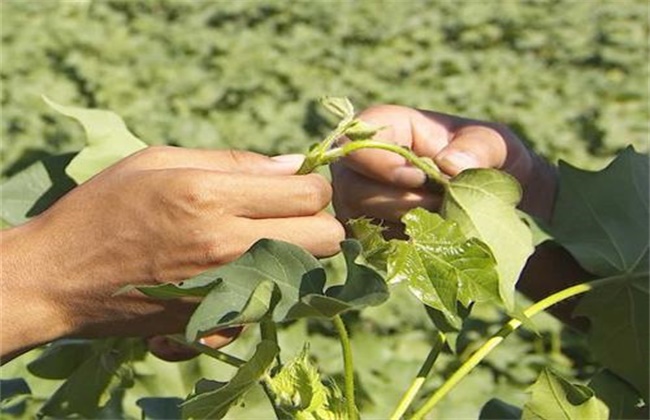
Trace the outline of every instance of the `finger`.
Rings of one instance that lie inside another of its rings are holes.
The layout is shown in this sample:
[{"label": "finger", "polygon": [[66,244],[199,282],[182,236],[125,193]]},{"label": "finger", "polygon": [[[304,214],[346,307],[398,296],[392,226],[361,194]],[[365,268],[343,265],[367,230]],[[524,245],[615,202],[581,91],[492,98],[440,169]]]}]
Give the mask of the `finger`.
[{"label": "finger", "polygon": [[258,240],[262,238],[274,239],[292,243],[304,248],[317,257],[325,257],[333,255],[340,251],[340,243],[345,237],[343,226],[331,215],[324,212],[312,217],[249,220],[245,219],[240,219],[231,226],[236,233],[235,240],[239,245],[239,253],[242,253]]},{"label": "finger", "polygon": [[262,175],[290,175],[296,173],[304,160],[304,155],[295,154],[270,157],[252,152],[236,150],[207,150],[183,148],[168,146],[152,146],[137,153],[128,158],[126,164],[142,169],[156,169],[189,168]]},{"label": "finger", "polygon": [[[416,155],[433,157],[448,143],[451,125],[455,122],[450,116],[398,106],[388,105],[383,105],[368,109],[359,115],[359,119],[376,126],[385,127],[374,136],[376,140],[397,144],[412,149]],[[403,157],[387,151],[366,149],[351,154],[343,160],[346,165],[369,178],[407,188],[419,187],[425,182],[426,178],[423,172],[409,165]]]},{"label": "finger", "polygon": [[166,186],[165,191],[167,204],[173,202],[190,213],[198,212],[231,215],[254,219],[311,216],[325,208],[331,200],[332,192],[329,182],[322,176],[315,174],[296,176],[267,176],[233,173],[226,173],[197,169],[166,169],[162,175],[157,170],[158,178],[152,182],[163,182]]},{"label": "finger", "polygon": [[394,222],[399,222],[400,218],[408,211],[417,207],[422,207],[432,211],[439,207],[441,198],[437,195],[422,188],[418,189],[407,189],[379,182],[357,173],[349,168],[342,165],[336,165],[331,168],[335,186],[333,203],[337,216],[340,220],[346,220],[363,216]]},{"label": "finger", "polygon": [[474,168],[491,168],[504,169],[520,179],[530,171],[530,157],[522,143],[517,140],[513,133],[504,127],[495,125],[478,123],[467,125],[457,130],[448,146],[435,156],[434,160],[441,170],[449,175],[453,176],[465,169]]},{"label": "finger", "polygon": [[160,359],[171,362],[185,361],[193,358],[199,355],[199,352],[189,347],[176,342],[165,336],[155,336],[147,339],[147,346],[150,352]]},{"label": "finger", "polygon": [[219,330],[210,335],[203,337],[199,340],[201,344],[209,347],[214,349],[218,349],[223,347],[229,344],[237,338],[241,333],[244,327],[240,326],[236,326]]}]

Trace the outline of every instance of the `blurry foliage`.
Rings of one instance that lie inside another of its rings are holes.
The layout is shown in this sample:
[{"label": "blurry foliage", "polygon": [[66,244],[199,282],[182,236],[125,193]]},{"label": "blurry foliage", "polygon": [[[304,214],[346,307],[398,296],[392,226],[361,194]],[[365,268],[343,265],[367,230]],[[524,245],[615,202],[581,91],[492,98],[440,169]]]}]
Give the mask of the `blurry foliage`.
[{"label": "blurry foliage", "polygon": [[56,119],[39,98],[42,93],[61,103],[110,109],[125,117],[129,126],[148,143],[170,143],[184,146],[218,148],[233,147],[269,153],[299,152],[321,135],[323,119],[314,102],[321,95],[347,95],[362,107],[377,103],[395,103],[506,123],[550,159],[563,158],[582,166],[594,166],[627,144],[635,144],[638,150],[647,150],[648,90],[648,4],[645,0],[589,1],[532,0],[523,2],[427,1],[189,1],[185,0],[107,1],[4,0],[0,5],[2,21],[1,81],[3,175],[9,174],[46,153],[78,149],[82,140],[74,124]]},{"label": "blurry foliage", "polygon": [[[644,0],[592,1],[323,1],[301,2],[269,1],[106,1],[4,0],[0,3],[1,29],[2,176],[6,176],[49,153],[78,150],[84,138],[76,124],[55,116],[39,97],[43,94],[63,104],[110,109],[125,117],[129,127],[149,144],[166,143],[191,147],[248,149],[270,154],[303,151],[328,128],[316,102],[321,95],[349,95],[361,108],[378,103],[395,103],[506,123],[549,159],[563,158],[583,167],[595,167],[631,142],[640,152],[648,149],[648,3]],[[364,416],[385,417],[417,371],[433,337],[433,329],[424,312],[407,293],[396,291],[388,304],[350,316]],[[483,403],[494,396],[521,406],[525,389],[546,365],[565,373],[592,373],[592,361],[585,359],[584,343],[546,314],[535,320],[540,335],[523,331],[510,338],[437,408],[436,418],[476,418]],[[203,358],[180,364],[167,364],[151,357],[135,366],[137,387],[127,392],[123,404],[128,416],[138,418],[137,398],[148,395],[185,397],[197,376],[228,377],[232,370]],[[282,349],[300,351],[306,333],[313,353],[325,375],[341,376],[339,346],[328,323],[300,321],[281,330]],[[475,324],[459,342],[472,342],[496,331],[503,315],[477,309]],[[36,408],[57,384],[32,377],[29,381]],[[425,386],[431,391],[453,370],[452,356],[443,355],[439,367]],[[243,411],[233,410],[231,416],[268,416],[270,407],[254,397]],[[21,376],[26,356],[4,367],[2,377]],[[227,349],[242,358],[251,341],[247,334]],[[335,270],[341,263],[334,258],[331,263]],[[22,413],[29,417],[34,405]]]}]

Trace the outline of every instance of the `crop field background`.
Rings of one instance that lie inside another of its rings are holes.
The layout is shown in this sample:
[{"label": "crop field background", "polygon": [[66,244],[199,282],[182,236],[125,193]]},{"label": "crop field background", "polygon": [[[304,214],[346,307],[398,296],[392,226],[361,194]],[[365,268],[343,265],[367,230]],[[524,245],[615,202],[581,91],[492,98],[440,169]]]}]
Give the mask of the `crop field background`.
[{"label": "crop field background", "polygon": [[[80,149],[84,134],[76,124],[53,113],[40,98],[43,94],[62,104],[111,109],[124,117],[130,129],[149,144],[170,144],[188,147],[246,149],[268,154],[304,151],[331,127],[317,101],[323,95],[349,96],[359,109],[377,103],[395,103],[507,124],[534,149],[555,163],[559,158],[585,168],[599,168],[628,143],[644,153],[648,150],[649,92],[649,6],[646,0],[413,1],[215,1],[1,0],[1,178],[5,178],[48,154]],[[432,327],[421,307],[398,289],[388,304],[350,316],[362,411],[369,418],[384,418],[419,368],[431,345]],[[526,399],[525,390],[545,365],[580,377],[593,369],[582,338],[545,314],[537,320],[538,334],[523,331],[509,338],[436,410],[435,418],[474,418],[490,395],[518,405]],[[140,417],[135,399],[148,395],[185,397],[200,375],[227,379],[231,369],[202,359],[172,365],[150,357],[136,365],[136,385],[105,417]],[[312,321],[290,324],[281,331],[282,348],[300,349],[307,335],[321,370],[335,378],[340,374],[338,342],[329,326]],[[504,316],[484,310],[472,331],[460,339],[470,353],[475,340],[495,332]],[[28,379],[35,397],[9,416],[28,417],[59,382]],[[269,416],[267,402],[253,402],[228,414],[234,418]],[[25,376],[24,363],[32,357],[28,355],[2,368],[2,377]],[[455,366],[443,362],[425,386],[434,389]],[[253,338],[250,331],[227,350],[245,356]],[[336,272],[341,262],[334,257],[329,265]]]}]

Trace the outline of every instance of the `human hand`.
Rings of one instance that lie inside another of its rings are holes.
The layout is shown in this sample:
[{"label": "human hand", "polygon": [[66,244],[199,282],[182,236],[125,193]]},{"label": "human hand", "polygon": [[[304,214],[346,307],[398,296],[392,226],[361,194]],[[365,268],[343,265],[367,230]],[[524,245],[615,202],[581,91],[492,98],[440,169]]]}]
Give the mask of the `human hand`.
[{"label": "human hand", "polygon": [[[25,224],[2,233],[3,314],[24,314],[4,324],[2,355],[63,336],[150,336],[181,331],[196,303],[180,300],[165,301],[150,299],[135,292],[113,296],[116,291],[127,284],[150,284],[181,281],[212,267],[224,264],[236,258],[260,238],[280,239],[300,245],[318,257],[337,253],[344,235],[341,225],[323,210],[331,199],[331,189],[326,180],[318,175],[294,176],[303,159],[295,156],[271,158],[252,153],[229,151],[204,151],[167,147],[151,147],[124,159],[70,192],[44,213]],[[28,300],[31,304],[28,317],[21,306]]]},{"label": "human hand", "polygon": [[[532,152],[505,126],[438,113],[391,105],[382,105],[367,109],[359,115],[360,119],[375,126],[386,127],[377,133],[374,139],[398,144],[412,149],[415,154],[431,158],[446,176],[451,177],[468,168],[495,168],[503,170],[517,178],[523,188],[523,197],[520,207],[531,214],[546,220],[550,218],[556,187],[555,170]],[[422,171],[409,165],[403,157],[383,150],[364,149],[353,153],[331,166],[334,189],[334,206],[338,217],[342,220],[364,216],[382,220],[393,235],[402,231],[398,219],[411,208],[420,207],[435,211],[440,206],[441,196],[425,186],[426,178]]]}]

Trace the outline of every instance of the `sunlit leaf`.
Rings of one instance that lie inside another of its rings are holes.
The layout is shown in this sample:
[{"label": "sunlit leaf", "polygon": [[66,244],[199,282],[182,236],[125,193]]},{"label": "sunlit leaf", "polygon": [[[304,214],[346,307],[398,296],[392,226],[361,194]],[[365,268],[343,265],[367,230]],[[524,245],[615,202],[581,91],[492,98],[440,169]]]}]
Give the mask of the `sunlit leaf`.
[{"label": "sunlit leaf", "polygon": [[529,390],[531,394],[530,401],[523,407],[522,420],[555,420],[559,419],[572,420],[607,420],[609,413],[607,406],[595,396],[592,390],[585,386],[571,383],[551,370],[545,369]]},{"label": "sunlit leaf", "polygon": [[506,173],[492,169],[469,169],[452,178],[441,209],[443,217],[457,223],[463,233],[469,237],[476,237],[487,245],[496,259],[500,294],[508,309],[513,310],[515,287],[525,263],[533,251],[532,235],[526,224],[521,220],[516,210],[516,206],[521,198],[521,188],[515,179]]},{"label": "sunlit leaf", "polygon": [[78,183],[82,183],[112,164],[125,157],[148,146],[129,131],[121,117],[110,111],[91,109],[60,105],[47,98],[43,97],[49,106],[60,113],[75,119],[83,126],[87,137],[87,145],[72,161],[66,168],[66,173]]}]

